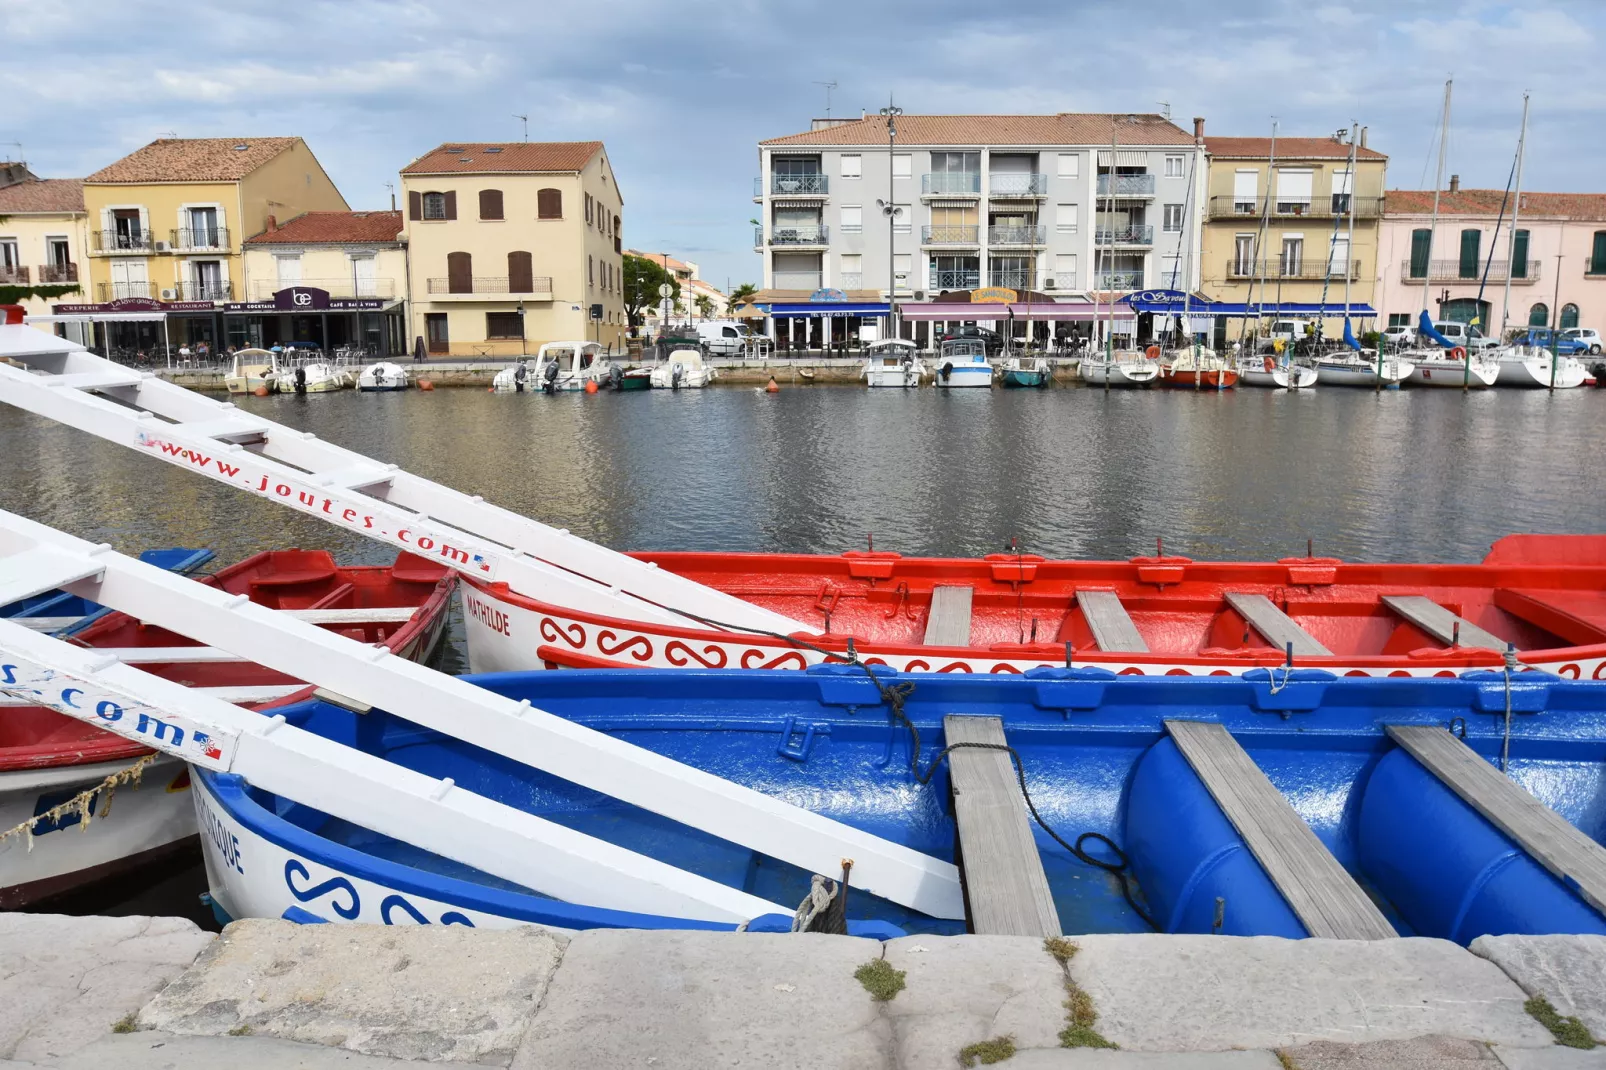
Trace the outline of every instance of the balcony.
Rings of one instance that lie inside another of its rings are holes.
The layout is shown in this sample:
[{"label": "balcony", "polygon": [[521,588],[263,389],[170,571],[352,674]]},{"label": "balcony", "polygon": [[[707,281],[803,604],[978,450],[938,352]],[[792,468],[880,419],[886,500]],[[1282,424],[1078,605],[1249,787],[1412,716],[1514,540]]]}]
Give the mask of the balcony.
[{"label": "balcony", "polygon": [[1422,271],[1423,264],[1413,265],[1410,259],[1401,262],[1401,280],[1410,283],[1459,283],[1476,284],[1484,280],[1486,266],[1488,282],[1506,283],[1509,273],[1511,282],[1516,285],[1527,285],[1537,282],[1540,276],[1541,262],[1537,260],[1526,261],[1526,273],[1509,271],[1509,265],[1501,261],[1489,264],[1479,261],[1474,270],[1464,272],[1462,262],[1458,260],[1434,260],[1426,265],[1426,276]]},{"label": "balcony", "polygon": [[94,242],[92,251],[103,255],[148,254],[153,253],[155,244],[151,234],[147,232],[132,232],[113,230],[100,230],[93,232]]},{"label": "balcony", "polygon": [[843,290],[855,290],[863,288],[863,281],[862,272],[841,272],[836,279],[837,287]]},{"label": "balcony", "polygon": [[1020,290],[1032,290],[1036,288],[1034,271],[1017,269],[998,269],[989,271],[988,282],[989,287],[999,287]]},{"label": "balcony", "polygon": [[773,273],[773,288],[779,290],[791,290],[806,291],[811,293],[821,288],[822,282],[822,276],[820,272],[778,272]]},{"label": "balcony", "polygon": [[19,265],[12,267],[0,267],[0,284],[25,285],[30,285],[30,271],[28,267]]},{"label": "balcony", "polygon": [[[531,288],[527,290],[513,290],[509,277],[489,277],[475,276],[470,278],[431,277],[427,279],[427,291],[431,301],[444,301],[507,300],[513,297],[530,298],[537,300],[552,300],[552,279],[548,277],[534,277],[529,280]],[[304,280],[298,285],[313,285]]]},{"label": "balcony", "polygon": [[1097,195],[1106,197],[1113,196],[1117,198],[1152,198],[1156,191],[1156,176],[1152,174],[1100,174],[1097,179]]},{"label": "balcony", "polygon": [[184,228],[171,230],[171,247],[177,251],[208,250],[227,250],[229,246],[229,233],[227,228],[214,226],[202,228]]},{"label": "balcony", "polygon": [[40,266],[38,270],[38,279],[40,284],[70,284],[79,282],[78,266],[73,263]]},{"label": "balcony", "polygon": [[979,196],[981,173],[959,172],[924,173],[922,183],[922,196]]},{"label": "balcony", "polygon": [[99,283],[96,288],[98,301],[103,303],[126,298],[155,298],[159,292],[149,281],[144,282],[135,282]]},{"label": "balcony", "polygon": [[[828,196],[828,176],[824,174],[799,174],[795,175],[770,175],[768,190],[769,195],[821,197]],[[763,177],[755,180],[755,198],[761,198],[764,194],[765,185]]]},{"label": "balcony", "polygon": [[922,246],[978,246],[980,229],[979,225],[928,225],[922,227]]},{"label": "balcony", "polygon": [[1131,291],[1143,288],[1143,273],[1139,271],[1112,271],[1095,273],[1095,289],[1106,291]]},{"label": "balcony", "polygon": [[1046,244],[1046,225],[1013,225],[1011,226],[989,226],[987,230],[989,246],[1040,246]]},{"label": "balcony", "polygon": [[[1282,220],[1296,218],[1332,218],[1336,215],[1347,218],[1350,212],[1350,196],[1340,194],[1324,199],[1285,201],[1273,199],[1271,203],[1271,218]],[[1258,219],[1267,207],[1265,196],[1241,199],[1232,195],[1219,195],[1209,198],[1209,213],[1211,219],[1245,218]],[[1382,215],[1383,198],[1377,197],[1354,197],[1354,214],[1357,219],[1376,220]]]},{"label": "balcony", "polygon": [[[1291,280],[1314,280],[1333,279],[1344,280],[1346,267],[1342,264],[1333,264],[1330,271],[1327,261],[1320,258],[1310,259],[1301,258],[1297,260],[1282,259],[1262,262],[1257,261],[1233,259],[1227,263],[1225,278],[1232,280],[1264,279],[1268,281]],[[1353,260],[1348,263],[1348,277],[1351,281],[1360,279],[1361,261]]]},{"label": "balcony", "polygon": [[980,286],[980,269],[953,269],[951,270],[932,270],[929,275],[930,284],[929,288],[936,291],[973,289]]},{"label": "balcony", "polygon": [[233,299],[233,291],[231,281],[186,281],[179,285],[180,299],[186,301],[228,301]]},{"label": "balcony", "polygon": [[[820,246],[829,243],[829,226],[820,224],[776,226],[769,235],[769,245],[774,246]],[[756,232],[755,244],[762,242],[762,229]]]},{"label": "balcony", "polygon": [[988,177],[988,196],[992,199],[1019,198],[1037,198],[1045,196],[1047,191],[1047,176],[1043,174],[1019,173],[991,173]]},{"label": "balcony", "polygon": [[1153,246],[1154,229],[1152,225],[1128,225],[1115,227],[1097,227],[1095,234],[1095,244],[1099,246]]},{"label": "balcony", "polygon": [[293,286],[311,287],[326,290],[330,297],[340,299],[363,298],[393,298],[395,294],[395,282],[389,278],[380,278],[357,280],[348,277],[331,279],[304,278],[291,282],[284,282],[268,279],[253,280],[250,289],[250,299],[255,301],[270,300],[277,291]]}]

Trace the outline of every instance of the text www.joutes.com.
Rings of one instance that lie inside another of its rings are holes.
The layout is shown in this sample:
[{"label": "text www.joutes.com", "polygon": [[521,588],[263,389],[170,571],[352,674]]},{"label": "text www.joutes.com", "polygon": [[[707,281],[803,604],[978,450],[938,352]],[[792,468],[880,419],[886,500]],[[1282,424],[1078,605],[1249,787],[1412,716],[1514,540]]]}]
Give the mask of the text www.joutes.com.
[{"label": "text www.joutes.com", "polygon": [[405,528],[392,533],[381,525],[379,518],[350,507],[342,506],[331,498],[264,475],[253,477],[227,461],[141,432],[139,444],[263,497],[279,500],[325,516],[332,521],[387,539],[394,538],[411,550],[438,556],[455,564],[475,567],[486,574],[491,571],[490,563],[484,556]]}]

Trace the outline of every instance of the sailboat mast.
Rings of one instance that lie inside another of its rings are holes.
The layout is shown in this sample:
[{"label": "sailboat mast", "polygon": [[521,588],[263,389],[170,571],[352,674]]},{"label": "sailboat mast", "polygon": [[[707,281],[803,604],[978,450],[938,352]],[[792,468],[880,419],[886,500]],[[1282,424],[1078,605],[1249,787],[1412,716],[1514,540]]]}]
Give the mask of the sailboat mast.
[{"label": "sailboat mast", "polygon": [[1435,185],[1429,231],[1430,235],[1424,275],[1423,311],[1429,309],[1432,272],[1432,260],[1446,157],[1453,79],[1448,79],[1445,84]]},{"label": "sailboat mast", "polygon": [[[1265,256],[1264,242],[1269,228],[1272,192],[1275,170],[1275,160],[1278,120],[1273,117],[1267,171],[1267,182],[1262,210],[1262,215],[1253,253],[1257,260],[1255,273],[1251,277],[1251,283],[1246,301],[1244,321],[1246,325],[1252,299],[1258,282],[1263,297],[1264,288]],[[1257,340],[1260,324],[1259,309],[1255,312]],[[1243,337],[1242,328],[1240,334],[1240,345]]]},{"label": "sailboat mast", "polygon": [[1344,291],[1345,323],[1348,324],[1352,294],[1351,289],[1352,272],[1351,265],[1355,256],[1354,239],[1358,194],[1357,168],[1358,158],[1358,122],[1352,120],[1348,182],[1348,217],[1347,224],[1346,257],[1343,265],[1344,277]]},{"label": "sailboat mast", "polygon": [[[1106,201],[1108,217],[1113,224],[1116,186],[1116,161],[1118,157],[1118,132],[1112,115],[1112,144],[1108,178],[1109,194]],[[1113,341],[1114,301],[1112,297],[1107,299],[1109,311],[1106,336],[1106,363],[1113,361]],[[1108,250],[1105,260],[1107,268],[1104,286],[1113,286],[1114,267],[1114,228],[1106,245]],[[1095,219],[1094,234],[1097,245],[1099,228]],[[1095,156],[1095,198],[1096,194],[1097,165]],[[1106,387],[1109,372],[1106,368]],[[1099,259],[1095,249],[1095,262]]]},{"label": "sailboat mast", "polygon": [[[1514,252],[1521,204],[1522,177],[1525,152],[1525,142],[1529,111],[1529,94],[1525,92],[1523,96],[1523,112],[1517,152],[1515,183],[1515,194],[1508,246],[1508,251]],[[1504,340],[1508,325],[1512,275],[1516,267],[1514,256],[1508,256],[1509,262],[1504,287],[1500,339]]]}]

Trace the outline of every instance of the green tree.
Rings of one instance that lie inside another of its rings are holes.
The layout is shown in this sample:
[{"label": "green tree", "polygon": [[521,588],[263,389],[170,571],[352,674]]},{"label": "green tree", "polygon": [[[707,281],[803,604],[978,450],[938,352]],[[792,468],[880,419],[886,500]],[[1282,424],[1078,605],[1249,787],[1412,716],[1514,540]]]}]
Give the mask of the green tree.
[{"label": "green tree", "polygon": [[700,317],[706,319],[712,316],[714,305],[712,298],[706,294],[698,294],[695,299],[694,303]]},{"label": "green tree", "polygon": [[625,254],[623,258],[624,290],[624,304],[630,328],[634,331],[642,324],[644,310],[660,304],[659,287],[666,282],[673,287],[673,298],[678,299],[680,292],[679,280],[665,270],[662,264],[647,258]]},{"label": "green tree", "polygon": [[757,294],[758,289],[753,283],[743,283],[734,288],[730,296],[730,303],[732,307],[750,301],[753,296]]}]

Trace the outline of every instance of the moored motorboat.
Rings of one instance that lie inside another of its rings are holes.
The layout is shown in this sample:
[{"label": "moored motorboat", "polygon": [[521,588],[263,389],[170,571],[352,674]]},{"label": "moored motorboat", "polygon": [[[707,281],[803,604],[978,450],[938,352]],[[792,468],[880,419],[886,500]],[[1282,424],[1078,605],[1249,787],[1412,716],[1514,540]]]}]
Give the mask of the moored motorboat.
[{"label": "moored motorboat", "polygon": [[297,359],[290,368],[282,370],[277,378],[277,390],[282,393],[310,394],[338,391],[352,385],[352,379],[346,367],[318,356]]},{"label": "moored motorboat", "polygon": [[251,394],[261,390],[272,392],[278,388],[278,379],[281,373],[278,353],[258,348],[248,348],[237,351],[233,356],[230,372],[224,376],[224,386],[230,394]]},{"label": "moored motorboat", "polygon": [[381,361],[369,365],[362,369],[357,378],[357,390],[365,392],[398,391],[407,389],[409,385],[409,374],[408,369],[398,363]]},{"label": "moored motorboat", "polygon": [[648,368],[636,368],[624,369],[613,363],[609,372],[609,383],[614,391],[627,392],[650,390],[652,385],[652,371]]},{"label": "moored motorboat", "polygon": [[509,366],[501,369],[493,376],[491,387],[492,392],[501,393],[520,393],[537,388],[537,383],[533,376],[531,368],[526,360],[521,359]]},{"label": "moored motorboat", "polygon": [[700,349],[683,348],[672,351],[663,363],[651,370],[650,376],[652,388],[673,390],[704,387],[717,376],[717,371],[706,363]]},{"label": "moored motorboat", "polygon": [[1005,388],[1039,388],[1047,386],[1051,375],[1049,363],[1044,357],[1013,356],[1006,359],[1001,369],[1001,382]]},{"label": "moored motorboat", "polygon": [[919,357],[919,345],[913,341],[895,338],[882,340],[866,347],[866,360],[860,375],[869,387],[918,387],[928,371]]},{"label": "moored motorboat", "polygon": [[602,359],[607,351],[600,343],[588,341],[558,341],[542,344],[528,372],[532,373],[526,389],[534,388],[549,393],[585,390],[587,384],[594,383],[599,390],[606,385],[610,364]]},{"label": "moored motorboat", "polygon": [[[1016,864],[1039,868],[1051,898],[1041,922],[1067,934],[1142,932],[1367,939],[1420,935],[1466,944],[1482,934],[1606,933],[1598,877],[1551,876],[1546,842],[1526,834],[1503,835],[1476,807],[1493,795],[1544,812],[1548,834],[1597,855],[1606,820],[1594,800],[1606,752],[1606,687],[1486,672],[1455,680],[1354,680],[1308,671],[1233,679],[1132,679],[1093,669],[1040,669],[1029,675],[870,676],[863,666],[832,665],[803,673],[535,673],[472,678],[480,687],[788,802],[921,854],[962,864],[964,843],[977,832],[949,801],[967,752],[937,753],[978,730],[1013,748],[1041,826],[1028,825],[1013,777],[1002,778],[995,805],[1016,812],[1025,841]],[[228,775],[198,770],[196,790],[211,897],[223,920],[246,917],[379,924],[451,924],[489,928],[535,923],[571,928],[734,928],[736,923],[615,910],[542,895]],[[607,842],[781,905],[808,899],[811,873],[375,709],[360,714],[325,701],[273,709],[291,725]],[[864,936],[964,933],[966,921],[934,918],[851,886],[844,904],[846,930]],[[1320,869],[1298,878],[1238,831],[1248,808],[1316,834],[1283,849]],[[1443,757],[1485,767],[1484,779],[1449,774]],[[744,928],[787,931],[793,917],[770,913]],[[969,871],[973,899],[992,873]],[[1315,911],[1301,892],[1316,892],[1327,906]],[[1498,717],[1508,702],[1521,716]]]},{"label": "moored motorboat", "polygon": [[943,388],[990,388],[996,369],[987,359],[985,343],[977,339],[951,338],[943,341],[936,361],[935,384]]}]

